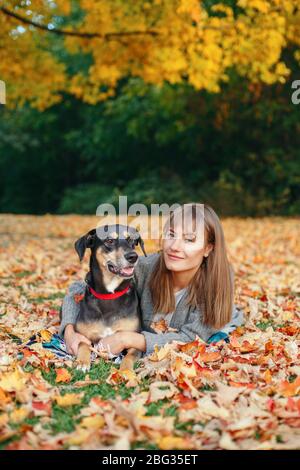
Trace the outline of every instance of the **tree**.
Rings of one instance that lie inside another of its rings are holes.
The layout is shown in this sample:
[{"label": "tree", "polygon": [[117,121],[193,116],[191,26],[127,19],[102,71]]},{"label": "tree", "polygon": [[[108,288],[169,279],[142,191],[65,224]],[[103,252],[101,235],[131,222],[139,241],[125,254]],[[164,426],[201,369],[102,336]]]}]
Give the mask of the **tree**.
[{"label": "tree", "polygon": [[[82,0],[78,1],[66,0],[47,1],[43,0],[13,0],[0,3],[0,37],[1,51],[0,78],[7,83],[7,106],[12,107],[28,101],[35,107],[41,110],[61,101],[63,92],[68,92],[87,103],[94,104],[114,95],[117,85],[123,77],[133,76],[140,77],[147,83],[162,85],[164,81],[174,84],[186,82],[198,90],[203,89],[214,93],[220,91],[221,82],[227,82],[231,68],[254,83],[284,83],[291,71],[282,57],[285,48],[293,49],[294,59],[300,61],[300,9],[297,0],[226,0],[219,2],[212,0]],[[87,67],[78,69],[67,66],[64,56],[57,52],[62,40],[66,56],[85,55]]]}]

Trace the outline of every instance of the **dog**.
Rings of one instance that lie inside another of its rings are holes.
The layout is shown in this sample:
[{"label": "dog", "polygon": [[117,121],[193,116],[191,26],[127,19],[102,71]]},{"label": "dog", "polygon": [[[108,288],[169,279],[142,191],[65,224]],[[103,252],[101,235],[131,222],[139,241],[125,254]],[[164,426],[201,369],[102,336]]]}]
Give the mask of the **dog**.
[{"label": "dog", "polygon": [[[75,331],[87,337],[93,344],[97,343],[103,338],[119,331],[141,331],[141,320],[137,293],[133,281],[135,267],[138,262],[138,256],[135,249],[139,244],[145,256],[144,242],[138,230],[129,226],[117,224],[115,225],[107,225],[91,230],[75,242],[75,249],[81,262],[88,247],[91,251],[89,266],[90,269],[86,276],[86,289],[83,298],[80,302],[80,311],[74,326]],[[90,347],[84,341],[78,345],[77,361],[79,369],[86,371],[90,369],[91,359]],[[132,369],[135,361],[141,356],[141,352],[133,348],[129,348],[120,365],[120,370]]]}]

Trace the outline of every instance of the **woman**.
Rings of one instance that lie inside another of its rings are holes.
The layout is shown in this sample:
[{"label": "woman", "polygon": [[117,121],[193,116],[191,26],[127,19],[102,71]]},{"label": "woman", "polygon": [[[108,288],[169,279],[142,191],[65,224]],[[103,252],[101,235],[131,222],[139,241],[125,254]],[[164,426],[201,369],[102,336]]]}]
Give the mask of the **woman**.
[{"label": "woman", "polygon": [[[135,279],[137,291],[140,300],[143,328],[141,332],[118,332],[102,339],[102,346],[114,355],[118,355],[125,349],[133,347],[147,354],[152,353],[156,344],[160,347],[174,340],[186,342],[193,341],[197,335],[205,341],[210,342],[225,338],[232,331],[243,322],[243,313],[233,304],[234,292],[234,281],[232,269],[228,262],[223,231],[219,218],[211,207],[206,204],[191,203],[182,205],[172,213],[164,228],[160,252],[145,257],[141,257],[135,269]],[[77,281],[70,286],[69,293],[64,300],[62,310],[62,321],[59,332],[65,339],[67,350],[76,355],[79,342],[90,344],[89,340],[74,330],[74,324],[79,311],[79,306],[75,301],[73,296],[84,292],[86,284],[82,281]],[[150,325],[163,317],[170,328],[178,330],[158,334]]]}]

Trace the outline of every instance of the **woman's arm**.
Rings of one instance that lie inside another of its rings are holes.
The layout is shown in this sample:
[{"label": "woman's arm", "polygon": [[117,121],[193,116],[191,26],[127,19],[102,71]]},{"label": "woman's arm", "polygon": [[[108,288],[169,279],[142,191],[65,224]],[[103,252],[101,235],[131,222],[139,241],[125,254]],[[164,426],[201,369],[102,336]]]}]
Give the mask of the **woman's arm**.
[{"label": "woman's arm", "polygon": [[102,342],[103,346],[109,350],[113,354],[118,354],[125,349],[134,348],[143,352],[147,355],[153,353],[155,346],[161,347],[172,341],[178,341],[186,343],[194,340],[197,335],[205,341],[217,330],[210,327],[204,326],[201,320],[200,315],[198,310],[191,312],[186,322],[178,332],[161,333],[161,334],[144,330],[139,333],[133,332],[118,332],[103,339]]},{"label": "woman's arm", "polygon": [[221,332],[225,335],[219,335],[217,341],[223,339],[232,331],[243,323],[243,312],[234,305],[232,317],[232,320],[220,330],[204,325],[201,320],[200,315],[198,310],[191,312],[186,322],[178,332],[157,333],[144,330],[139,333],[133,332],[118,332],[102,340],[103,346],[109,349],[112,354],[118,354],[124,350],[133,347],[143,352],[147,355],[153,353],[156,344],[159,348],[170,342],[177,341],[186,343],[192,341],[198,336],[206,342],[212,342],[213,336]]},{"label": "woman's arm", "polygon": [[61,322],[58,334],[62,337],[64,336],[65,329],[68,324],[74,325],[78,316],[80,308],[79,304],[74,300],[74,295],[79,294],[83,294],[85,290],[85,283],[82,281],[74,281],[69,288],[68,294],[64,298],[62,305],[61,316]]}]

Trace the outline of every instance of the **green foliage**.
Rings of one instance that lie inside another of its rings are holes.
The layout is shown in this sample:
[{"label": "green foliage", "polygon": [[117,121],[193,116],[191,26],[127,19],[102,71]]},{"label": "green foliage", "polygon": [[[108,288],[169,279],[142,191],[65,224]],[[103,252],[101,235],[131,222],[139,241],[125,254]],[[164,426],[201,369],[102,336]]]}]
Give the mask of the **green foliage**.
[{"label": "green foliage", "polygon": [[290,84],[260,88],[258,97],[248,90],[248,83],[232,73],[230,81],[218,95],[195,91],[187,85],[175,86],[167,84],[161,87],[147,85],[138,79],[123,80],[115,97],[95,106],[89,106],[66,95],[63,102],[42,113],[27,107],[9,112],[3,109],[0,124],[0,171],[4,176],[0,190],[0,212],[43,214],[47,212],[93,214],[100,203],[113,203],[117,208],[119,195],[128,196],[128,204],[143,203],[149,207],[151,203],[182,203],[190,201],[206,202],[212,205],[220,215],[258,216],[272,215],[294,215],[300,212],[298,190],[300,181],[299,158],[300,147],[299,126],[300,107],[292,104],[290,98]]}]

